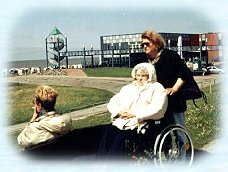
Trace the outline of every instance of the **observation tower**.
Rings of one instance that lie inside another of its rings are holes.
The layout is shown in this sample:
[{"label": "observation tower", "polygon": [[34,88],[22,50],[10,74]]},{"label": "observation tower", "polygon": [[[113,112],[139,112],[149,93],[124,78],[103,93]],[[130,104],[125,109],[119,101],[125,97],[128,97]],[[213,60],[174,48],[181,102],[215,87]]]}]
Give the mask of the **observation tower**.
[{"label": "observation tower", "polygon": [[56,68],[60,68],[60,61],[62,61],[65,57],[66,59],[66,68],[68,68],[68,57],[65,55],[67,51],[67,37],[61,33],[57,27],[54,27],[54,28],[50,34],[45,38],[46,46],[46,52],[47,68],[48,68],[50,64]]}]

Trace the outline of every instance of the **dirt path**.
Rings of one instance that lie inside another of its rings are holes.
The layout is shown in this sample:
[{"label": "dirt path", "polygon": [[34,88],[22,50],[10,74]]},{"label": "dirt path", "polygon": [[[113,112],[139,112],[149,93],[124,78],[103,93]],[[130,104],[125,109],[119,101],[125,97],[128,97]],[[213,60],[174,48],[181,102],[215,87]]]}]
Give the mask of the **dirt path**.
[{"label": "dirt path", "polygon": [[[30,75],[11,77],[7,78],[8,83],[20,83],[35,84],[40,85],[45,84],[49,85],[70,86],[78,86],[89,87],[107,90],[116,93],[119,91],[121,87],[131,82],[133,80],[130,78],[123,78],[103,77],[85,77],[87,76],[81,77],[76,76],[56,75],[37,75],[33,74],[35,75]],[[220,82],[221,76],[219,75],[208,75],[206,76],[195,76],[195,78],[200,87],[203,87],[211,83],[212,84],[219,82]]]},{"label": "dirt path", "polygon": [[59,75],[61,76],[55,75],[27,75],[25,76],[20,76],[12,77],[8,78],[8,83],[20,83],[35,84],[40,85],[45,84],[50,85],[69,86],[79,86],[96,88],[101,89],[108,90],[115,93],[118,92],[121,87],[126,84],[131,82],[133,80],[130,78],[123,78],[99,77],[83,77],[69,76]]}]

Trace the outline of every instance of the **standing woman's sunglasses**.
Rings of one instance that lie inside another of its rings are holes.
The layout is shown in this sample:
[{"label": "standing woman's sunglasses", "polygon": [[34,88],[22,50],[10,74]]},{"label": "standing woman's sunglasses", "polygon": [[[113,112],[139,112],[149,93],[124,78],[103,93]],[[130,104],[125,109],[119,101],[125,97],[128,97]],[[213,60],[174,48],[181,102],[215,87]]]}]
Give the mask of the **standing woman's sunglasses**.
[{"label": "standing woman's sunglasses", "polygon": [[141,43],[141,46],[142,48],[146,46],[147,47],[151,46],[150,45],[150,42],[143,42],[145,43]]}]

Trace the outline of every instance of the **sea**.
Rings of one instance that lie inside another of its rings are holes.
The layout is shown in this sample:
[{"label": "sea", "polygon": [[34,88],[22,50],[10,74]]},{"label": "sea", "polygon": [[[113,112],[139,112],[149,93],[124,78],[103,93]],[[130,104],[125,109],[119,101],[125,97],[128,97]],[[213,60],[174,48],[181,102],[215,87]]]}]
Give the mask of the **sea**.
[{"label": "sea", "polygon": [[[47,67],[47,61],[46,59],[43,59],[39,60],[28,60],[16,61],[12,61],[8,62],[8,67],[7,67],[8,69],[15,68],[27,68],[36,67],[40,67],[41,69]],[[68,65],[83,64],[84,64],[84,59],[82,58],[69,58],[68,61]],[[65,59],[61,61],[60,60],[60,65],[66,65],[66,61]],[[85,63],[89,65],[91,63],[91,59],[87,58]],[[99,59],[97,58],[94,59],[94,64],[95,64],[99,63]],[[53,66],[50,64],[49,62],[49,66]]]}]

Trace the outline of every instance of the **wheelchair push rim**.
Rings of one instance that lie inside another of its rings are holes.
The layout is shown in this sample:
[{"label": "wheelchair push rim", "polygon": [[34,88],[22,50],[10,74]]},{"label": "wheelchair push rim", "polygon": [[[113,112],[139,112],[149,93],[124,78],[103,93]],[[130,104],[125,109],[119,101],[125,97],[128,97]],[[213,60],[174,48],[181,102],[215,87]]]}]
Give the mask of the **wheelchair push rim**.
[{"label": "wheelchair push rim", "polygon": [[[173,125],[166,127],[157,137],[154,146],[154,158],[155,164],[162,166],[167,165],[171,165],[173,166],[178,165],[182,163],[191,166],[193,161],[194,155],[194,149],[192,141],[189,135],[185,129],[185,128],[179,125]],[[183,138],[186,139],[182,142],[178,141],[181,140],[177,138],[177,132],[184,134]],[[180,147],[180,143],[182,143],[181,149]],[[167,142],[171,142],[169,143],[167,145]]]}]

